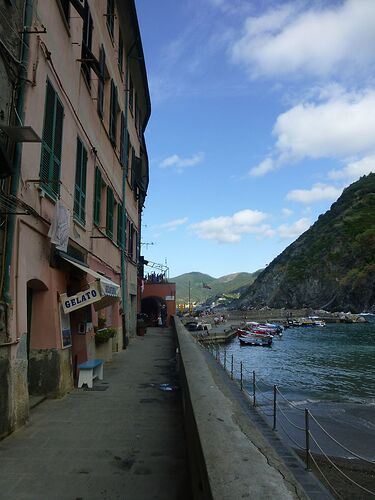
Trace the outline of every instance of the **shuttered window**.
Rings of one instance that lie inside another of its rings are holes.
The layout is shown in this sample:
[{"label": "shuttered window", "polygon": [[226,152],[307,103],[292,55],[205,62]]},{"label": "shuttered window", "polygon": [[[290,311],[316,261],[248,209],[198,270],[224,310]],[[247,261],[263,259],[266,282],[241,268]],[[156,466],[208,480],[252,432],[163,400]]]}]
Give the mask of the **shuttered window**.
[{"label": "shuttered window", "polygon": [[133,82],[130,73],[129,74],[129,88],[128,86],[129,92],[129,108],[132,114],[133,114],[134,98],[134,91]]},{"label": "shuttered window", "polygon": [[118,50],[118,66],[121,77],[123,76],[123,55],[124,51],[122,34],[121,29],[119,29],[119,33]]},{"label": "shuttered window", "polygon": [[43,133],[41,153],[40,178],[42,182],[41,185],[45,191],[55,197],[59,194],[59,187],[61,164],[62,140],[64,109],[58,96],[48,79],[47,84],[45,104]]},{"label": "shuttered window", "polygon": [[95,173],[94,198],[94,223],[98,226],[100,226],[101,202],[102,182],[102,175],[100,169],[96,166]]},{"label": "shuttered window", "polygon": [[100,75],[98,81],[98,91],[97,110],[100,118],[103,118],[104,110],[104,93],[105,71],[105,53],[103,45],[101,45],[99,51],[99,63]]},{"label": "shuttered window", "polygon": [[117,93],[117,89],[112,79],[111,83],[110,106],[110,110],[109,129],[109,133],[110,139],[114,147],[116,145],[117,125],[118,100]]},{"label": "shuttered window", "polygon": [[107,203],[106,224],[106,234],[111,238],[113,238],[114,212],[114,197],[113,190],[109,187],[107,187]]},{"label": "shuttered window", "polygon": [[114,0],[107,0],[107,11],[106,15],[107,19],[107,27],[112,39],[113,39],[114,35]]},{"label": "shuttered window", "polygon": [[124,214],[123,205],[119,203],[118,208],[117,227],[117,243],[122,249],[123,244],[122,240],[123,230],[123,220]]},{"label": "shuttered window", "polygon": [[82,62],[82,70],[85,77],[86,81],[89,86],[91,85],[91,67],[90,62],[92,58],[92,40],[93,22],[89,7],[87,0],[86,0],[84,8],[83,25],[83,32],[82,47],[81,56],[84,61],[86,60],[87,62]]},{"label": "shuttered window", "polygon": [[127,130],[125,124],[125,117],[123,112],[121,112],[121,136],[120,141],[121,139],[120,146],[120,161],[122,166],[125,167],[127,158],[126,159],[126,154],[128,146],[128,135]]},{"label": "shuttered window", "polygon": [[87,160],[87,152],[79,138],[77,138],[76,166],[75,194],[74,201],[74,217],[84,224],[85,222],[85,213],[86,191]]}]

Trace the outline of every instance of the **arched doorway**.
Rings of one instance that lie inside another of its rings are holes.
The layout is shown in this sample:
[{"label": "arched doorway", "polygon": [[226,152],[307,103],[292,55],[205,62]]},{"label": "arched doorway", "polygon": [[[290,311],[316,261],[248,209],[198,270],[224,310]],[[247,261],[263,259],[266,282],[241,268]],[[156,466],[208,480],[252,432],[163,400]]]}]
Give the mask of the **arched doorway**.
[{"label": "arched doorway", "polygon": [[147,314],[148,320],[150,326],[157,326],[157,321],[159,316],[161,312],[161,307],[166,305],[166,302],[163,298],[155,296],[152,296],[141,299],[141,313]]},{"label": "arched doorway", "polygon": [[32,364],[32,354],[31,356],[32,347],[33,323],[38,317],[42,296],[42,295],[48,291],[48,287],[41,281],[37,279],[32,279],[27,282],[26,299],[27,337],[26,347],[27,351],[27,379],[29,395],[32,395],[39,392],[35,389],[39,382],[33,379],[36,377],[33,375]]}]

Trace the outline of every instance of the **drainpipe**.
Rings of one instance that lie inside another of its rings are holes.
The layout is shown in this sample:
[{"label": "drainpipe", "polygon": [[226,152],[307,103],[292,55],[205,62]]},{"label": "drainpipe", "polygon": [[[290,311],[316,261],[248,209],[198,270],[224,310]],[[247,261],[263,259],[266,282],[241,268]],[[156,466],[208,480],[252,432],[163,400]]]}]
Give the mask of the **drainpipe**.
[{"label": "drainpipe", "polygon": [[[2,292],[2,299],[8,306],[11,302],[10,289],[10,271],[14,242],[14,237],[16,218],[16,214],[9,214],[8,216],[4,270],[4,282]],[[29,52],[29,43],[30,35],[27,33],[23,33],[21,47],[21,55],[20,60],[21,62],[19,80],[19,88],[16,109],[22,124],[24,120],[24,107],[27,72],[27,67]],[[22,143],[16,143],[13,161],[14,172],[11,177],[10,194],[16,196],[18,188],[21,168],[22,147]],[[25,0],[23,20],[23,30],[30,28],[32,20],[33,6],[33,0]]]},{"label": "drainpipe", "polygon": [[126,348],[129,341],[126,330],[126,318],[128,310],[127,297],[126,257],[126,184],[127,172],[129,167],[128,140],[128,116],[129,90],[128,86],[129,74],[129,61],[132,52],[135,46],[136,42],[133,43],[129,50],[125,55],[125,106],[124,115],[125,137],[124,149],[125,153],[125,164],[122,169],[122,200],[123,206],[122,229],[121,252],[121,290],[122,312],[122,327],[124,343],[124,348]]}]

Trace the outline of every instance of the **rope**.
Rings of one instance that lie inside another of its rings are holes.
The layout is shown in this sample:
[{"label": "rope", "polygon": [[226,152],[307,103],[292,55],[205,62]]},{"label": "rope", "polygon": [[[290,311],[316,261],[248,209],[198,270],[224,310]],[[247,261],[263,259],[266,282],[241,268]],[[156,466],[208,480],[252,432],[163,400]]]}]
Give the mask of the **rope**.
[{"label": "rope", "polygon": [[279,410],[281,413],[290,424],[297,429],[301,431],[305,432],[305,428],[297,425],[289,419],[285,413],[283,411],[279,405],[277,403],[277,408],[278,406]]},{"label": "rope", "polygon": [[287,399],[280,391],[278,387],[276,387],[277,392],[278,392],[283,399],[291,406],[297,410],[302,412],[306,411],[303,409],[298,407]]},{"label": "rope", "polygon": [[301,450],[306,451],[304,447],[303,447],[292,438],[286,430],[282,423],[280,422],[278,422],[277,425],[281,425],[280,426],[288,438]]},{"label": "rope", "polygon": [[258,392],[256,394],[257,397],[259,393],[260,394],[261,394],[263,398],[269,401],[273,402],[273,398],[270,397],[265,395],[265,393],[259,389],[257,384],[255,382],[255,386],[258,390]]},{"label": "rope", "polygon": [[323,427],[311,413],[310,411],[309,414],[317,425],[318,425],[323,432],[339,446],[343,449],[357,458],[371,464],[375,464],[375,461],[370,460],[363,457],[353,452],[347,448],[339,442],[332,436]]},{"label": "rope", "polygon": [[316,461],[315,460],[312,454],[309,451],[309,455],[312,460],[313,461],[315,466],[318,470],[321,475],[329,486],[337,496],[339,498],[343,498],[337,491],[333,486],[320,468]]},{"label": "rope", "polygon": [[313,436],[309,430],[309,434],[312,439],[323,455],[336,470],[349,481],[364,491],[370,494],[371,495],[375,496],[375,492],[368,489],[362,486],[358,483],[345,474],[326,454],[320,446]]}]

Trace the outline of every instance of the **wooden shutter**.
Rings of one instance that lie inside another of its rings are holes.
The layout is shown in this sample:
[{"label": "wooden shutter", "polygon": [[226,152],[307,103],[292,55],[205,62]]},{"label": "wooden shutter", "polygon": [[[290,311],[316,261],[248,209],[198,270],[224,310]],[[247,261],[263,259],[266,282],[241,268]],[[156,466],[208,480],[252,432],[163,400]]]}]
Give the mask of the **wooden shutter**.
[{"label": "wooden shutter", "polygon": [[124,205],[120,204],[118,206],[118,214],[117,223],[118,221],[117,228],[117,243],[122,249],[123,244],[122,240],[123,230],[123,225],[122,227],[123,219],[123,206]]},{"label": "wooden shutter", "polygon": [[80,222],[85,223],[85,212],[86,190],[87,161],[87,152],[79,138],[77,138],[76,168],[75,196],[74,205],[74,214]]},{"label": "wooden shutter", "polygon": [[62,140],[64,109],[59,99],[50,82],[47,82],[44,121],[41,154],[40,177],[44,189],[51,194],[56,196],[59,192],[59,185],[61,165]]},{"label": "wooden shutter", "polygon": [[113,238],[113,233],[114,203],[114,197],[112,189],[109,187],[107,187],[107,207],[106,228],[106,232],[109,237]]},{"label": "wooden shutter", "polygon": [[100,75],[98,81],[98,93],[97,110],[100,117],[103,118],[104,110],[104,91],[105,69],[105,53],[103,45],[100,46],[99,55],[99,63]]},{"label": "wooden shutter", "polygon": [[113,40],[114,32],[114,0],[107,0],[107,15],[106,13],[107,19],[107,26],[110,34]]},{"label": "wooden shutter", "polygon": [[96,167],[95,172],[95,176],[94,197],[94,223],[100,227],[101,200],[102,178],[101,172],[99,168],[97,167]]},{"label": "wooden shutter", "polygon": [[116,145],[117,125],[117,112],[118,108],[117,89],[112,79],[111,81],[111,86],[110,109],[110,114],[109,131],[110,139],[114,147]]},{"label": "wooden shutter", "polygon": [[121,29],[119,29],[119,33],[118,50],[118,66],[121,77],[122,77],[123,73],[123,41]]}]

